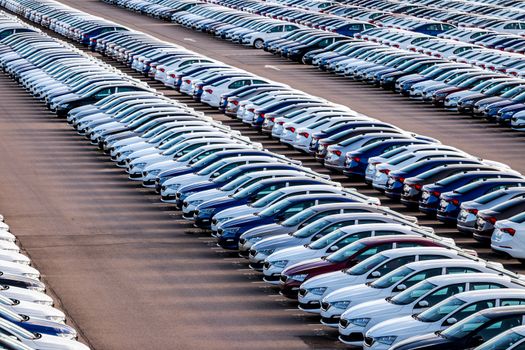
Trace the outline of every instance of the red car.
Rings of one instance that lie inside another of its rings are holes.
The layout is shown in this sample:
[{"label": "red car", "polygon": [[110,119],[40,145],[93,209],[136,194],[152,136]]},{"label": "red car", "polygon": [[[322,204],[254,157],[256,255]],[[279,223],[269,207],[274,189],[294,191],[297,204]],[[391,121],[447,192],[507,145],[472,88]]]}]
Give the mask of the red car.
[{"label": "red car", "polygon": [[[450,246],[446,242],[442,242],[414,235],[388,235],[363,238],[323,258],[317,258],[293,265],[287,268],[281,273],[280,286],[280,293],[284,296],[295,299],[297,295],[300,285],[305,281],[315,276],[322,274],[349,268],[382,251],[397,248],[403,248],[421,246]],[[299,280],[297,277],[303,275],[304,279]],[[291,279],[290,276],[297,276]]]}]

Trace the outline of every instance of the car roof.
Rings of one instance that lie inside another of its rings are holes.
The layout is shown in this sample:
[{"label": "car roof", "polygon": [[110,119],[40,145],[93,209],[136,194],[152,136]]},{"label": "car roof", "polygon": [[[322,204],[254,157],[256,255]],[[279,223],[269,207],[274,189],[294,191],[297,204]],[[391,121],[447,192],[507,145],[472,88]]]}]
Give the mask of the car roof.
[{"label": "car roof", "polygon": [[469,291],[456,295],[455,297],[460,299],[466,302],[473,302],[479,300],[484,300],[488,298],[494,298],[499,299],[497,298],[519,297],[525,299],[525,289],[520,289],[510,288],[508,289],[495,289],[483,290]]}]

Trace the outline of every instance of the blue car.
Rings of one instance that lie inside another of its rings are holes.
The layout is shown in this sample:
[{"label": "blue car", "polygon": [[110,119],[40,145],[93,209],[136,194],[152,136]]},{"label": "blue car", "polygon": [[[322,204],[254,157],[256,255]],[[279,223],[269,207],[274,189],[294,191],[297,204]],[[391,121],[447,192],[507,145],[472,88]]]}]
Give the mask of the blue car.
[{"label": "blue car", "polygon": [[225,150],[216,152],[212,152],[218,148],[215,147],[204,153],[201,159],[193,163],[181,168],[179,167],[172,169],[163,171],[158,174],[156,178],[156,183],[162,190],[162,184],[169,179],[173,177],[194,173],[196,173],[212,164],[225,158],[245,156],[269,156],[270,154],[266,151],[248,148],[242,149]]},{"label": "blue car", "polygon": [[75,329],[67,325],[61,323],[40,319],[30,318],[29,316],[17,314],[0,305],[0,317],[5,320],[25,329],[30,332],[50,335],[55,336],[59,336],[71,339],[77,338],[77,333]]},{"label": "blue car", "polygon": [[474,159],[464,158],[449,157],[447,158],[431,158],[414,163],[395,171],[390,172],[388,175],[388,179],[385,190],[385,195],[390,198],[399,199],[401,195],[404,184],[404,180],[409,177],[417,176],[418,175],[433,168],[447,164],[481,164],[479,160]]},{"label": "blue car", "polygon": [[371,157],[378,156],[396,148],[413,145],[422,144],[429,144],[430,142],[424,140],[410,139],[392,139],[377,143],[374,143],[350,152],[346,153],[345,166],[342,172],[348,176],[356,176],[361,177],[365,176],[365,172],[368,165],[368,161]]},{"label": "blue car", "polygon": [[216,170],[212,177],[206,181],[202,181],[182,186],[177,190],[176,197],[176,204],[180,209],[184,203],[184,201],[190,194],[220,187],[235,179],[248,173],[257,172],[262,172],[272,170],[294,170],[301,171],[300,167],[295,165],[276,161],[261,160],[247,165],[242,160],[231,162],[222,169]]},{"label": "blue car", "polygon": [[210,223],[213,216],[223,210],[237,206],[254,203],[265,196],[284,187],[310,185],[318,185],[326,183],[321,180],[307,176],[297,176],[295,177],[284,177],[262,180],[245,188],[231,196],[219,198],[208,201],[198,205],[194,213],[194,222],[196,226],[203,228],[210,228]]},{"label": "blue car", "polygon": [[348,123],[338,124],[333,126],[323,131],[317,132],[312,135],[312,140],[309,147],[309,153],[314,155],[317,151],[319,146],[319,140],[324,139],[330,138],[330,137],[348,130],[352,130],[357,128],[370,127],[378,127],[396,129],[396,127],[390,124],[382,122],[377,121],[353,121]]},{"label": "blue car", "polygon": [[342,194],[330,193],[320,193],[318,194],[309,194],[286,198],[268,207],[257,214],[243,216],[226,221],[218,230],[216,236],[218,245],[225,249],[234,250],[238,249],[239,237],[248,230],[258,226],[272,223],[281,222],[303,210],[315,205],[340,202],[356,202],[355,197],[346,196]]},{"label": "blue car", "polygon": [[487,179],[494,178],[498,176],[505,179],[515,179],[520,177],[512,174],[497,172],[485,171],[479,172],[469,172],[465,174],[460,173],[443,179],[435,183],[423,186],[422,191],[421,198],[419,202],[419,210],[424,213],[431,215],[436,213],[440,205],[441,195],[444,193],[452,191],[478,180],[485,178]]},{"label": "blue car", "polygon": [[456,224],[461,204],[465,201],[473,200],[481,196],[499,189],[511,187],[525,187],[525,178],[509,178],[505,179],[490,179],[477,181],[461,187],[453,191],[441,194],[439,207],[437,211],[437,219],[442,222],[447,223]]},{"label": "blue car", "polygon": [[460,173],[466,173],[474,171],[491,171],[496,172],[498,169],[488,166],[473,164],[469,165],[461,164],[453,164],[449,165],[447,164],[432,169],[413,177],[405,179],[404,184],[403,191],[401,195],[401,203],[409,207],[413,206],[418,207],[422,194],[423,186],[433,184],[441,180]]}]

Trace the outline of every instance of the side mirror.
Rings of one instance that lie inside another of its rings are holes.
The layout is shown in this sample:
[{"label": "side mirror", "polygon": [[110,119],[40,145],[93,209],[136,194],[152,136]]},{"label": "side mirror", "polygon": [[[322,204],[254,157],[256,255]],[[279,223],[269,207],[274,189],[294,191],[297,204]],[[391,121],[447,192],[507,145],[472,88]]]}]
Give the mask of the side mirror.
[{"label": "side mirror", "polygon": [[424,300],[421,301],[416,305],[421,308],[425,308],[429,306],[429,305],[428,301]]},{"label": "side mirror", "polygon": [[221,174],[219,172],[215,172],[211,175],[214,177],[217,177]]},{"label": "side mirror", "polygon": [[329,250],[333,252],[337,251],[339,248],[337,245],[334,245],[330,247]]},{"label": "side mirror", "polygon": [[373,271],[371,275],[372,277],[377,278],[381,276],[381,272],[377,271]]},{"label": "side mirror", "polygon": [[182,152],[179,152],[175,154],[177,155],[175,156],[179,157],[183,155]]},{"label": "side mirror", "polygon": [[404,291],[406,289],[406,285],[402,284],[401,284],[397,286],[396,289],[396,290],[400,291]]},{"label": "side mirror", "polygon": [[317,234],[313,236],[313,240],[317,240],[323,236],[321,234]]},{"label": "side mirror", "polygon": [[452,317],[450,319],[449,317],[446,321],[447,326],[448,325],[452,325],[456,323],[457,323],[457,319],[456,319]]}]

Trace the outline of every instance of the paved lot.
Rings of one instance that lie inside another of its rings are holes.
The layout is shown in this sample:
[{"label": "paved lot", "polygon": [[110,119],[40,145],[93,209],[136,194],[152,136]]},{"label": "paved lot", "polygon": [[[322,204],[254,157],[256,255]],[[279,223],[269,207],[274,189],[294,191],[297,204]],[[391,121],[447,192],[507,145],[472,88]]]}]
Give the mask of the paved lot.
[{"label": "paved lot", "polygon": [[[321,349],[344,348],[335,340],[336,334],[321,327],[316,319],[309,318],[297,310],[294,304],[279,296],[261,282],[258,276],[248,270],[241,259],[217,249],[206,235],[194,229],[167,206],[158,202],[158,197],[130,182],[122,171],[61,121],[56,119],[5,76],[0,75],[0,208],[49,285],[91,346],[96,349]],[[525,160],[520,154],[525,141],[520,135],[463,118],[423,108],[401,98],[318,72],[310,68],[286,62],[263,52],[242,48],[150,18],[136,15],[96,1],[63,1],[83,10],[109,18],[247,69],[352,107],[360,111],[412,130],[430,135],[484,157],[507,161],[518,170],[525,171]],[[420,217],[423,223],[435,226],[440,234],[454,237],[465,246],[477,248],[482,255],[495,258],[488,249],[478,247],[471,238],[459,236],[453,229],[442,227]],[[307,158],[252,133],[248,134],[270,148],[306,160]],[[224,117],[186,99],[188,103],[220,119]],[[523,270],[515,261],[506,261],[510,268]],[[234,127],[243,129],[236,122],[227,122]],[[307,160],[306,165],[315,167],[315,162]],[[345,185],[356,185],[345,179]]]}]

